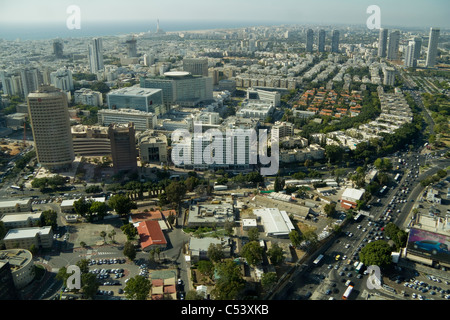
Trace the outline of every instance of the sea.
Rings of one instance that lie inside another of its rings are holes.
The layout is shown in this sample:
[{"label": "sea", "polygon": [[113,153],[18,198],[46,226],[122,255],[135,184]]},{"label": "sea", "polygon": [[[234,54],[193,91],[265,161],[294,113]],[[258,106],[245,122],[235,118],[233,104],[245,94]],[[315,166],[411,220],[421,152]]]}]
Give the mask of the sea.
[{"label": "sea", "polygon": [[[156,32],[156,21],[119,21],[97,22],[85,22],[81,21],[79,29],[69,29],[65,22],[54,23],[45,22],[37,23],[9,24],[0,22],[0,39],[9,40],[36,40],[62,38],[74,38],[129,35],[133,33],[152,32]],[[160,22],[160,29],[167,32],[209,30],[216,29],[226,29],[241,28],[259,26],[273,26],[285,24],[285,22],[279,21],[213,21],[201,20],[195,21],[191,20],[187,21],[170,21]]]}]

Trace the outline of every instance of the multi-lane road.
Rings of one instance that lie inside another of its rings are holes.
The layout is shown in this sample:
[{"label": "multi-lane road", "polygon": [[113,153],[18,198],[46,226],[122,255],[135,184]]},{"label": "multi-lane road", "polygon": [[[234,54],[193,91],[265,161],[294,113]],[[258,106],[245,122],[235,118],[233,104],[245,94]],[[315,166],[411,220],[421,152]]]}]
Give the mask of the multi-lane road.
[{"label": "multi-lane road", "polygon": [[[353,221],[345,226],[341,235],[332,240],[320,253],[325,256],[317,267],[313,262],[318,253],[298,268],[275,290],[271,297],[275,300],[306,299],[322,300],[331,299],[341,299],[344,292],[347,287],[346,283],[349,279],[355,287],[349,299],[366,299],[368,294],[374,293],[373,289],[369,289],[367,285],[368,276],[356,273],[354,264],[359,258],[359,252],[369,242],[384,238],[383,227],[387,222],[393,222],[401,228],[406,228],[410,221],[413,207],[424,190],[419,181],[430,175],[434,174],[440,169],[447,168],[450,164],[450,160],[414,152],[407,153],[405,152],[392,159],[395,168],[399,165],[398,171],[401,175],[401,179],[389,185],[385,194],[375,197],[370,204],[370,208],[367,216],[363,216],[360,221]],[[427,170],[421,169],[426,164],[430,165]],[[401,163],[397,162],[400,157]]]}]

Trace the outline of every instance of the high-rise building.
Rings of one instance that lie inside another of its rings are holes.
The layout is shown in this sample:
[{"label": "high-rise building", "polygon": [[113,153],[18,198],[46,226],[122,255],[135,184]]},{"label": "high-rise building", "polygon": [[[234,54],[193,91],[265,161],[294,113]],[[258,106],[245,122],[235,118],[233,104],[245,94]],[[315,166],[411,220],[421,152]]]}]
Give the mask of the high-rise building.
[{"label": "high-rise building", "polygon": [[31,68],[25,68],[20,70],[20,75],[22,83],[23,93],[24,97],[27,97],[30,92],[36,91],[41,84],[39,80],[40,76],[39,72],[37,68]]},{"label": "high-rise building", "polygon": [[438,46],[439,38],[440,34],[440,30],[439,28],[435,28],[431,27],[430,30],[428,46],[427,52],[426,65],[428,67],[434,67],[436,63],[437,50]]},{"label": "high-rise building", "polygon": [[102,71],[104,67],[103,60],[103,50],[102,39],[100,38],[94,38],[90,44],[88,46],[88,56],[90,69],[91,73],[97,73],[98,71]]},{"label": "high-rise building", "polygon": [[306,52],[312,52],[313,50],[314,32],[312,29],[308,29],[306,35]]},{"label": "high-rise building", "polygon": [[390,33],[389,37],[388,46],[387,59],[393,60],[397,60],[399,56],[399,54],[398,56],[399,51],[400,31],[396,30]]},{"label": "high-rise building", "polygon": [[420,37],[416,37],[413,39],[414,45],[414,59],[418,60],[420,58],[422,43],[422,38]]},{"label": "high-rise building", "polygon": [[206,58],[187,58],[183,59],[183,70],[189,72],[193,75],[198,75],[207,77],[208,75],[208,59]]},{"label": "high-rise building", "polygon": [[339,51],[339,40],[340,34],[338,30],[333,30],[332,36],[331,51],[331,52],[336,53],[340,52]]},{"label": "high-rise building", "polygon": [[126,125],[120,124],[111,124],[108,129],[108,136],[110,140],[111,146],[111,151],[113,166],[114,173],[116,174],[120,172],[137,172],[137,151],[135,139],[135,131],[133,122]]},{"label": "high-rise building", "polygon": [[405,49],[405,53],[404,64],[406,67],[416,67],[417,65],[417,61],[415,57],[414,58],[415,48],[415,42],[413,41],[409,41],[408,45]]},{"label": "high-rise building", "polygon": [[378,57],[386,57],[387,49],[388,31],[388,29],[381,28],[379,34],[378,53]]},{"label": "high-rise building", "polygon": [[28,95],[28,107],[30,120],[38,162],[43,166],[51,170],[56,170],[70,167],[74,159],[74,155],[70,125],[67,96],[64,92],[52,86],[41,86],[38,90]]},{"label": "high-rise building", "polygon": [[128,58],[138,57],[137,51],[137,47],[136,43],[137,43],[136,39],[131,39],[126,41],[127,49],[127,54]]},{"label": "high-rise building", "polygon": [[318,44],[318,51],[320,52],[324,52],[325,50],[325,40],[326,34],[325,30],[321,29],[320,31],[319,29]]},{"label": "high-rise building", "polygon": [[55,40],[54,39],[53,46],[53,52],[56,58],[61,59],[59,58],[63,58],[63,41],[59,39]]},{"label": "high-rise building", "polygon": [[386,85],[394,86],[395,82],[395,69],[391,67],[388,67],[384,69],[384,77],[383,84]]},{"label": "high-rise building", "polygon": [[66,92],[69,91],[73,91],[74,89],[74,85],[73,80],[72,73],[68,68],[64,67],[50,74],[51,85]]}]

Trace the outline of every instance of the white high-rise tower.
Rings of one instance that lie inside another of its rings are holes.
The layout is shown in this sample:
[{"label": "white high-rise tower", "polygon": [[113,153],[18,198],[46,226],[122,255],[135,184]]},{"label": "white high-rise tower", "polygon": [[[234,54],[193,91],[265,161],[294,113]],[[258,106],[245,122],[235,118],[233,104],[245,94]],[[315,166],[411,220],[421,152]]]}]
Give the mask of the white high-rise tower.
[{"label": "white high-rise tower", "polygon": [[430,30],[429,40],[427,52],[426,65],[428,67],[434,67],[436,63],[437,50],[440,32],[440,28],[435,28],[431,27]]},{"label": "white high-rise tower", "polygon": [[91,43],[91,44],[88,45],[88,52],[89,64],[91,73],[96,73],[99,71],[103,70],[104,66],[103,61],[103,52],[102,39],[100,38],[94,38]]}]

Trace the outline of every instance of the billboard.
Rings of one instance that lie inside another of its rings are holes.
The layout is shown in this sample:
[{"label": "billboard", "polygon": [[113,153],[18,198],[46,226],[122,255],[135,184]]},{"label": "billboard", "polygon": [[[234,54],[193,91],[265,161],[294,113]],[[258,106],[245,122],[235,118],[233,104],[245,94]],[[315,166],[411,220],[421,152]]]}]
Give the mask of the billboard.
[{"label": "billboard", "polygon": [[424,230],[417,229],[415,228],[411,228],[408,241],[407,248],[409,253],[436,261],[442,261],[440,262],[450,263],[450,254],[449,250],[450,244],[450,237],[445,235],[440,234]]}]

